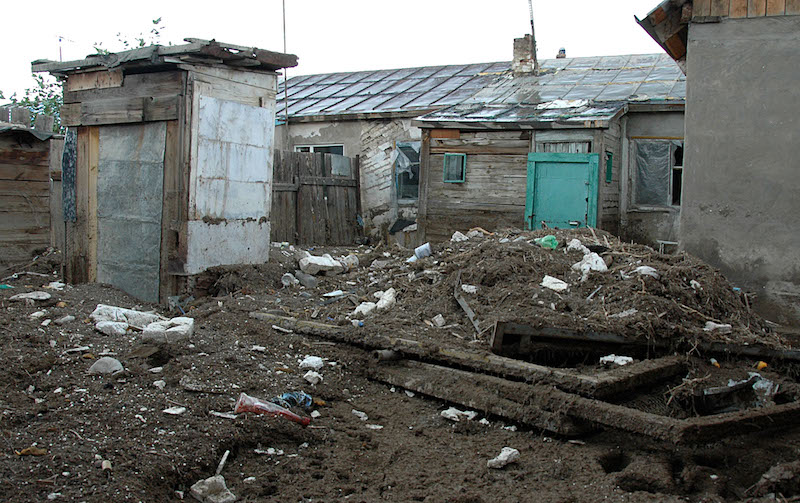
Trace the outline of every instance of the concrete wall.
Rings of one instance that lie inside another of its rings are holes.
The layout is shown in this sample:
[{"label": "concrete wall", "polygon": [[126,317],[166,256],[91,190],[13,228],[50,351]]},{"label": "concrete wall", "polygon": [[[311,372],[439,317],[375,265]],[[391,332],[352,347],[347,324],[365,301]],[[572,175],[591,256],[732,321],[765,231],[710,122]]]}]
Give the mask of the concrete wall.
[{"label": "concrete wall", "polygon": [[288,139],[285,126],[279,126],[276,131],[276,145],[278,149],[292,150],[299,145],[344,145],[344,155],[350,157],[361,156],[361,182],[362,214],[368,233],[376,236],[385,234],[390,226],[399,218],[415,220],[417,211],[417,204],[398,204],[394,179],[394,169],[393,156],[396,141],[419,141],[421,137],[420,129],[411,126],[411,119],[367,119],[350,121],[295,123],[289,124]]},{"label": "concrete wall", "polygon": [[767,293],[781,291],[788,293],[784,298],[796,307],[800,288],[800,159],[798,148],[800,140],[800,15],[749,19],[725,19],[715,24],[692,24],[689,31],[687,66],[688,86],[686,129],[686,171],[684,175],[684,200],[680,234],[684,248],[721,268],[735,283]]},{"label": "concrete wall", "polygon": [[634,142],[637,137],[656,138],[684,138],[684,112],[639,112],[628,114],[623,118],[624,140],[623,144],[624,156],[624,182],[622,196],[624,208],[621,214],[621,223],[620,234],[623,239],[658,247],[657,240],[678,242],[678,232],[681,212],[679,207],[644,208],[633,205],[633,190],[636,182],[635,175],[636,171]]}]

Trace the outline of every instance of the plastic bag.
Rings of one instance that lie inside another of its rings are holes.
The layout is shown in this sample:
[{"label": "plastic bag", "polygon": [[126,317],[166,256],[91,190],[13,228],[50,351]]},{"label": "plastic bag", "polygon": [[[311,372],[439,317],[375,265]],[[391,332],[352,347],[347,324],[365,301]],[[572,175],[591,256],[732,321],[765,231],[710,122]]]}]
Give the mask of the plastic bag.
[{"label": "plastic bag", "polygon": [[534,243],[539,246],[543,248],[551,249],[555,249],[558,247],[558,243],[557,238],[553,235],[548,235],[542,238],[538,238],[534,239]]}]

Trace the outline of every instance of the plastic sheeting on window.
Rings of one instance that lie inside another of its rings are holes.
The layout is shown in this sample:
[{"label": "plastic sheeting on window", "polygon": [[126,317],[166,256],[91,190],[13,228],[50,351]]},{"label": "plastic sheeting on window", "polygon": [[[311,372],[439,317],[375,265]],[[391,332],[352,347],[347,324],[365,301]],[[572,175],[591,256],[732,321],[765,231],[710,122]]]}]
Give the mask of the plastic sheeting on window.
[{"label": "plastic sheeting on window", "polygon": [[665,206],[669,204],[669,191],[671,171],[671,141],[636,141],[636,180],[635,203],[641,205]]},{"label": "plastic sheeting on window", "polygon": [[393,161],[395,165],[395,172],[397,187],[397,195],[398,199],[416,199],[418,196],[419,174],[419,154],[421,146],[421,142],[397,142],[397,147],[393,154]]}]

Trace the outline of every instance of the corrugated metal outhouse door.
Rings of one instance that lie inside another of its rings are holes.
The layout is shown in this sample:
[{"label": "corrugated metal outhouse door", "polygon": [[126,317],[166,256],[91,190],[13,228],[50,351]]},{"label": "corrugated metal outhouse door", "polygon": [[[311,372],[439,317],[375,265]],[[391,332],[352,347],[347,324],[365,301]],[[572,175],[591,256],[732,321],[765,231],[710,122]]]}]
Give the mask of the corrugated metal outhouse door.
[{"label": "corrugated metal outhouse door", "polygon": [[598,191],[598,176],[599,154],[555,153],[529,153],[527,167],[527,183],[525,221],[526,229],[539,229],[544,224],[549,228],[596,227]]}]

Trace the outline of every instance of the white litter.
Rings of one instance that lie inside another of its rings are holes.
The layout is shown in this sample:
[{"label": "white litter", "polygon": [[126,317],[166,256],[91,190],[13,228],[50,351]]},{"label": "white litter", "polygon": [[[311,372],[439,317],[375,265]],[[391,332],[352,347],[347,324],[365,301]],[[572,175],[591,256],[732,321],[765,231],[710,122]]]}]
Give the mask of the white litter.
[{"label": "white litter", "polygon": [[459,422],[463,418],[468,420],[472,420],[477,417],[478,413],[474,411],[462,411],[453,407],[452,407],[440,412],[441,416],[447,419],[455,422]]},{"label": "white litter", "polygon": [[439,314],[432,318],[432,320],[433,324],[437,327],[441,328],[442,327],[446,324],[446,321],[443,315]]},{"label": "white litter", "polygon": [[34,320],[38,319],[46,315],[46,311],[42,310],[41,311],[37,311],[29,315],[29,319]]},{"label": "white litter", "polygon": [[634,315],[638,313],[638,309],[632,308],[609,316],[609,318],[625,318]]},{"label": "white litter", "polygon": [[702,286],[699,282],[695,280],[691,280],[690,282],[690,286],[696,291],[702,290]]},{"label": "white litter", "polygon": [[109,336],[122,336],[126,335],[129,326],[126,322],[106,321],[100,321],[95,325],[95,329],[99,332]]},{"label": "white litter", "polygon": [[359,418],[362,421],[366,421],[368,420],[368,416],[365,412],[354,409],[351,410],[352,414]]},{"label": "white litter", "polygon": [[396,301],[396,291],[394,288],[390,288],[382,295],[376,306],[378,310],[384,310],[389,309],[395,305]]},{"label": "white litter", "polygon": [[600,364],[615,364],[621,366],[629,364],[634,361],[632,357],[624,356],[620,356],[612,354],[610,355],[604,356],[600,358]]},{"label": "white litter", "polygon": [[142,341],[163,343],[176,342],[180,340],[187,339],[193,334],[194,326],[194,319],[187,317],[176,317],[168,320],[156,321],[145,326],[142,333]]},{"label": "white litter", "polygon": [[380,430],[384,428],[384,426],[375,424],[368,424],[364,426],[368,429],[375,430]]},{"label": "white litter", "polygon": [[351,316],[357,316],[362,315],[365,317],[372,313],[377,307],[377,304],[373,302],[362,302],[351,314]]},{"label": "white litter", "polygon": [[321,413],[319,411],[315,410],[310,413],[310,416],[315,419],[320,417],[321,415]]},{"label": "white litter", "polygon": [[163,410],[162,412],[171,415],[179,415],[184,413],[187,409],[184,407],[175,406],[177,407],[171,407]]},{"label": "white litter", "polygon": [[152,383],[157,388],[162,390],[165,388],[166,384],[167,383],[163,380],[158,380]]},{"label": "white litter", "polygon": [[459,231],[455,231],[452,236],[451,238],[451,242],[461,242],[469,240],[469,238],[465,235]]},{"label": "white litter", "polygon": [[463,284],[461,286],[461,290],[466,293],[470,294],[474,294],[477,293],[477,286],[473,285]]},{"label": "white litter", "polygon": [[323,297],[333,298],[334,297],[338,297],[344,295],[344,291],[340,290],[337,290],[323,294]]},{"label": "white litter", "polygon": [[98,304],[95,310],[91,313],[90,317],[94,322],[107,321],[113,321],[124,322],[137,327],[144,327],[154,322],[166,319],[154,313],[149,313],[113,306]]},{"label": "white litter", "polygon": [[300,362],[299,367],[301,369],[311,369],[316,371],[320,369],[324,366],[324,362],[321,357],[315,356],[307,356]]},{"label": "white litter", "polygon": [[309,383],[313,385],[320,383],[323,379],[322,375],[312,370],[310,370],[304,374],[303,378]]},{"label": "white litter", "polygon": [[660,277],[658,273],[655,268],[648,266],[638,266],[634,271],[635,274],[650,276],[656,279]]},{"label": "white litter", "polygon": [[498,456],[492,459],[487,461],[487,467],[489,468],[498,469],[502,468],[511,463],[516,461],[520,456],[519,450],[512,448],[508,447],[504,447],[501,452]]},{"label": "white litter", "polygon": [[582,272],[582,277],[581,281],[585,281],[588,277],[591,271],[602,272],[606,272],[608,269],[603,258],[596,253],[592,252],[585,254],[582,260],[572,266],[573,270]]},{"label": "white litter", "polygon": [[576,239],[572,239],[567,246],[567,251],[578,251],[585,255],[591,252],[587,247],[582,244],[580,240]]},{"label": "white litter", "polygon": [[569,286],[566,282],[551,276],[545,275],[540,285],[542,286],[558,292],[567,290]]},{"label": "white litter", "polygon": [[9,300],[14,301],[22,301],[27,300],[40,301],[49,300],[52,295],[46,292],[38,291],[32,292],[17,294],[9,298]]},{"label": "white litter", "polygon": [[263,353],[266,352],[266,347],[258,345],[254,345],[251,347],[251,351],[255,351]]},{"label": "white litter", "polygon": [[327,274],[337,274],[344,271],[344,266],[339,262],[333,259],[328,253],[322,256],[313,256],[309,255],[299,260],[299,266],[301,271],[307,274],[315,275],[321,272]]},{"label": "white litter", "polygon": [[54,281],[55,282],[51,282],[47,285],[43,287],[46,288],[58,291],[62,291],[66,285],[66,284],[62,282]]},{"label": "white litter", "polygon": [[704,331],[709,332],[717,332],[723,334],[728,334],[732,332],[732,325],[728,324],[720,324],[710,321],[705,323]]}]

